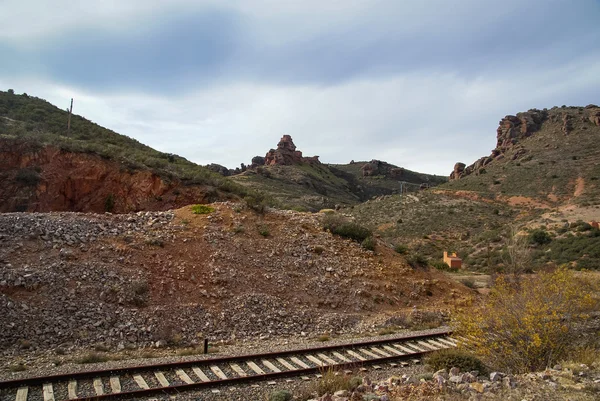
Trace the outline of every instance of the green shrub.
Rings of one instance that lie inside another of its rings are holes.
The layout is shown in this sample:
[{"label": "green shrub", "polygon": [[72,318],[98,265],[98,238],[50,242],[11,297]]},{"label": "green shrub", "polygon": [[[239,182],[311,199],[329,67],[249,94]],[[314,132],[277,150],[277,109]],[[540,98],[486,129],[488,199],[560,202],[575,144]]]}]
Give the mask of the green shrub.
[{"label": "green shrub", "polygon": [[270,233],[268,226],[264,225],[260,225],[259,227],[258,225],[258,230],[259,234],[263,236],[263,237],[267,237],[271,234]]},{"label": "green shrub", "polygon": [[448,349],[442,349],[429,354],[425,360],[425,363],[430,366],[433,371],[444,369],[448,370],[454,367],[458,368],[463,372],[477,371],[481,373],[486,371],[485,365],[476,357],[464,350],[453,348]]},{"label": "green shrub", "polygon": [[549,233],[546,231],[542,229],[535,229],[530,233],[529,238],[530,242],[534,244],[543,245],[551,242],[552,240]]},{"label": "green shrub", "polygon": [[348,221],[342,217],[334,214],[326,214],[323,219],[323,227],[328,230],[333,234],[359,242],[362,242],[372,235],[372,232],[368,229],[354,222]]},{"label": "green shrub", "polygon": [[113,212],[115,206],[115,202],[113,194],[111,194],[113,193],[109,194],[105,200],[105,204],[104,204],[106,212],[111,213]]},{"label": "green shrub", "polygon": [[272,393],[271,394],[269,398],[269,401],[288,401],[292,400],[293,396],[292,393],[286,390],[279,390]]},{"label": "green shrub", "polygon": [[361,242],[361,246],[366,250],[375,251],[376,241],[373,236],[369,236]]},{"label": "green shrub", "polygon": [[579,232],[583,232],[592,230],[593,227],[588,223],[586,222],[582,222],[578,225],[577,230]]},{"label": "green shrub", "polygon": [[420,255],[413,255],[407,259],[408,264],[413,268],[426,267],[428,266],[428,262],[426,258],[424,256]]},{"label": "green shrub", "polygon": [[408,247],[404,245],[399,244],[395,246],[394,249],[395,252],[401,254],[407,254],[408,252]]},{"label": "green shrub", "polygon": [[26,168],[24,169],[20,169],[15,176],[15,180],[20,183],[24,185],[31,186],[35,186],[39,183],[40,179],[40,175],[37,171],[33,169]]},{"label": "green shrub", "polygon": [[446,262],[441,261],[437,260],[437,261],[430,262],[430,265],[438,270],[445,271],[449,271],[450,269],[450,268]]},{"label": "green shrub", "polygon": [[195,214],[208,214],[214,212],[215,209],[213,207],[201,204],[196,204],[198,205],[193,205],[191,209],[194,215]]},{"label": "green shrub", "polygon": [[600,230],[595,229],[583,234],[575,235],[567,234],[566,237],[557,239],[553,241],[547,253],[543,252],[537,256],[539,260],[546,255],[551,260],[558,264],[563,264],[576,263],[577,269],[587,269],[600,270]]},{"label": "green shrub", "polygon": [[256,195],[249,195],[243,198],[249,208],[259,213],[264,213],[264,210],[265,212],[267,206],[267,202],[262,195],[254,194]]}]

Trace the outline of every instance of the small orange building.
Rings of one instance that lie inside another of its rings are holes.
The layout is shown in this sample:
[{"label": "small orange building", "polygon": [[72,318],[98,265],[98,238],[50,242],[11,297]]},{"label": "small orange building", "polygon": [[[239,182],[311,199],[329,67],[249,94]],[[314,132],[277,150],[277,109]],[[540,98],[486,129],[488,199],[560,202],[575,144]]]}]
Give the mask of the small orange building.
[{"label": "small orange building", "polygon": [[589,223],[593,228],[600,229],[600,223],[596,221],[590,221]]},{"label": "small orange building", "polygon": [[452,253],[448,254],[448,252],[444,250],[443,257],[443,262],[444,262],[452,269],[460,269],[462,266],[462,259],[457,256],[456,253]]}]

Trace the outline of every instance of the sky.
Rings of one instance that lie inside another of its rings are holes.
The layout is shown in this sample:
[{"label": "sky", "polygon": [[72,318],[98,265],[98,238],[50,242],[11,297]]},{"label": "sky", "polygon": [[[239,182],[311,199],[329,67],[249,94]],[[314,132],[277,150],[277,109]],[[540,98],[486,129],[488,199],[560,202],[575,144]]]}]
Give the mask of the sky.
[{"label": "sky", "polygon": [[470,164],[495,148],[497,122],[504,116],[533,108],[600,103],[600,0],[226,0],[104,0],[100,2],[52,0],[0,0],[0,89],[41,97],[64,109],[74,97],[74,113],[164,152],[176,153],[200,164],[217,163],[233,168],[273,149],[283,134],[289,134],[305,156],[319,155],[322,162],[333,163],[377,159],[421,172],[448,175],[457,160]]}]

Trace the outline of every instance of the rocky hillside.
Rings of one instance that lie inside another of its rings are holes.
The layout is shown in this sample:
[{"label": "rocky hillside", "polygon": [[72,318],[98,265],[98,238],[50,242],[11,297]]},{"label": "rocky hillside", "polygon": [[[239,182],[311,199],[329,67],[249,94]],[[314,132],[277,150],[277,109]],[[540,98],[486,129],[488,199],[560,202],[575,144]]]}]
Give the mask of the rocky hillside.
[{"label": "rocky hillside", "polygon": [[398,193],[400,189],[400,183],[403,183],[405,190],[414,190],[418,188],[427,188],[436,186],[444,183],[448,181],[446,177],[416,172],[379,160],[372,160],[368,162],[364,161],[352,161],[348,164],[329,165],[330,167],[343,173],[347,180],[356,182],[368,195],[368,199],[377,196],[387,194]]},{"label": "rocky hillside", "polygon": [[244,338],[251,336],[286,336],[359,331],[364,325],[381,324],[414,308],[444,310],[468,301],[471,296],[468,289],[435,272],[409,268],[404,258],[380,243],[374,252],[365,250],[358,244],[323,231],[319,215],[280,210],[258,215],[241,204],[217,203],[202,210],[205,214],[193,214],[191,206],[174,211],[111,215],[65,213],[0,215],[0,304],[0,348],[11,352],[22,346],[44,348],[89,346],[101,342],[111,347],[119,345],[149,346],[158,341],[193,343],[204,335],[214,339]]},{"label": "rocky hillside", "polygon": [[523,202],[530,198],[544,205],[553,206],[568,202],[584,205],[598,204],[600,197],[600,164],[599,160],[600,154],[600,108],[594,105],[583,107],[565,107],[540,110],[533,109],[515,116],[507,116],[501,120],[497,132],[496,146],[491,155],[480,159],[468,166],[458,162],[450,175],[450,182],[443,187],[454,190],[469,190],[488,194],[517,202]]},{"label": "rocky hillside", "polygon": [[[447,181],[445,177],[416,173],[375,159],[370,162],[352,162],[347,165],[331,165],[321,163],[318,156],[304,157],[289,135],[284,135],[279,142],[276,149],[269,150],[265,157],[255,156],[250,166],[242,166],[243,172],[230,178],[236,182],[250,188],[257,189],[278,201],[280,207],[314,211],[326,208],[334,208],[356,204],[376,196],[398,192],[400,188],[400,181],[417,188],[423,184],[434,186]],[[220,166],[214,169],[230,176],[233,172]]]},{"label": "rocky hillside", "polygon": [[486,199],[479,199],[448,191],[429,190],[401,195],[383,196],[357,205],[347,210],[360,224],[370,228],[391,246],[399,246],[404,249],[408,258],[423,258],[434,266],[439,266],[444,251],[456,251],[463,258],[464,266],[469,270],[494,271],[489,267],[495,267],[502,262],[501,256],[508,228],[512,223],[526,221],[532,216],[520,214],[520,210],[511,207],[503,203]]},{"label": "rocky hillside", "polygon": [[68,113],[41,99],[0,91],[0,157],[3,162],[0,166],[0,211],[57,211],[124,212],[140,210],[164,210],[192,203],[245,196],[247,191],[204,167],[199,166],[178,156],[159,152],[132,139],[99,126],[77,115],[72,116],[71,129],[67,136]]}]

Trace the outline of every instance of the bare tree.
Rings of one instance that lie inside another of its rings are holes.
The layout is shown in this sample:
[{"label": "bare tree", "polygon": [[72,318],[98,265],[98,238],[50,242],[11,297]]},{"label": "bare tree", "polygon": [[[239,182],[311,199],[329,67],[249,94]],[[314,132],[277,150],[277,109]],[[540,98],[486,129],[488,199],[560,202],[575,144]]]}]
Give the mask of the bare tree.
[{"label": "bare tree", "polygon": [[506,245],[506,249],[503,255],[503,260],[505,267],[506,273],[512,275],[516,278],[523,273],[529,266],[532,260],[528,239],[526,235],[520,233],[519,228],[511,225]]}]

